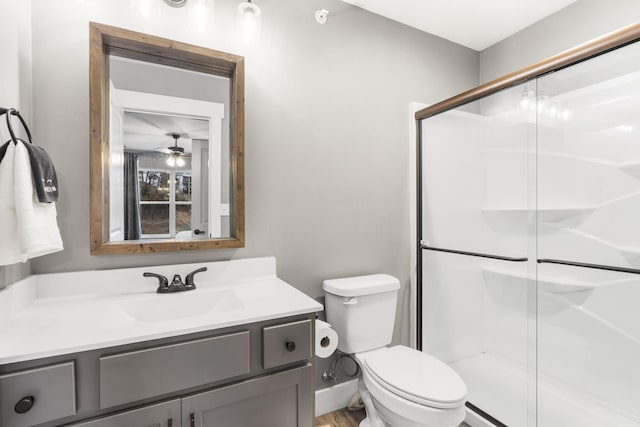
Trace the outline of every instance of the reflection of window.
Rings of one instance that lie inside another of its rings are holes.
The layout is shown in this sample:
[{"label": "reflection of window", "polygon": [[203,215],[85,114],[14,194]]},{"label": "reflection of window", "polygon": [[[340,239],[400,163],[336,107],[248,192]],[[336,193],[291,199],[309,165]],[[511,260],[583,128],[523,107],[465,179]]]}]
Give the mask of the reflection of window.
[{"label": "reflection of window", "polygon": [[138,171],[140,194],[140,214],[142,229],[142,238],[155,238],[174,237],[178,231],[191,230],[191,203],[192,179],[191,172],[162,170],[142,170]]}]

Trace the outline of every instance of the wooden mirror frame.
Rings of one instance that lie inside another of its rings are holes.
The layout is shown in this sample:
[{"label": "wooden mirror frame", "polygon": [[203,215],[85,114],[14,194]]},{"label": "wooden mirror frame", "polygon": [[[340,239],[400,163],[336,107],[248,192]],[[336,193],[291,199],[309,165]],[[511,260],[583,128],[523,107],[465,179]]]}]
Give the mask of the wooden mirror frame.
[{"label": "wooden mirror frame", "polygon": [[[166,251],[197,250],[244,247],[245,236],[244,217],[244,57],[101,24],[90,22],[90,68],[89,72],[90,98],[90,249],[91,255],[112,254],[147,253]],[[188,241],[176,241],[172,239],[145,242],[141,240],[109,242],[109,54],[159,64],[230,78],[230,232],[231,236]]]}]

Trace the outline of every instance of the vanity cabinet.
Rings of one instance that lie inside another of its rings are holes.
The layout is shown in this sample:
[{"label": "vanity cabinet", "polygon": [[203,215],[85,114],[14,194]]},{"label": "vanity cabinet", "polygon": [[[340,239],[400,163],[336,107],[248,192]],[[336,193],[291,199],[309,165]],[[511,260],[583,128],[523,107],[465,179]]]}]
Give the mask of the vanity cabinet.
[{"label": "vanity cabinet", "polygon": [[[0,427],[55,426],[98,427],[209,427],[312,427],[314,410],[313,344],[314,340],[313,313],[300,315],[162,339],[0,366]],[[16,410],[18,402],[29,396],[36,397],[31,407],[22,414]]]}]

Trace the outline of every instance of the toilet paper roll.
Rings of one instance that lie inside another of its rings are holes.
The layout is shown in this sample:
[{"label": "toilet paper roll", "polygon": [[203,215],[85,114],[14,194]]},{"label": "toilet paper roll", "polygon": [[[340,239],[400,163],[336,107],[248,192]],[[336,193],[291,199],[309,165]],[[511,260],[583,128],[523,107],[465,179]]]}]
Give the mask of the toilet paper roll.
[{"label": "toilet paper roll", "polygon": [[321,358],[327,358],[333,354],[337,348],[338,342],[338,336],[328,323],[316,319],[315,324],[315,355]]}]

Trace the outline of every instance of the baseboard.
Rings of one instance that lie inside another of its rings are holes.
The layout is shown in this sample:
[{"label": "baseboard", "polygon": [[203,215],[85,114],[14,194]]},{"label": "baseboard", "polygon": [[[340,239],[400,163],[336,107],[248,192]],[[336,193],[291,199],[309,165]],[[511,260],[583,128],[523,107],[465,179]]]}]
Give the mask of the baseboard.
[{"label": "baseboard", "polygon": [[358,386],[358,379],[353,379],[330,387],[315,391],[315,416],[317,417],[336,410],[343,408],[347,406],[352,396],[357,392]]}]

